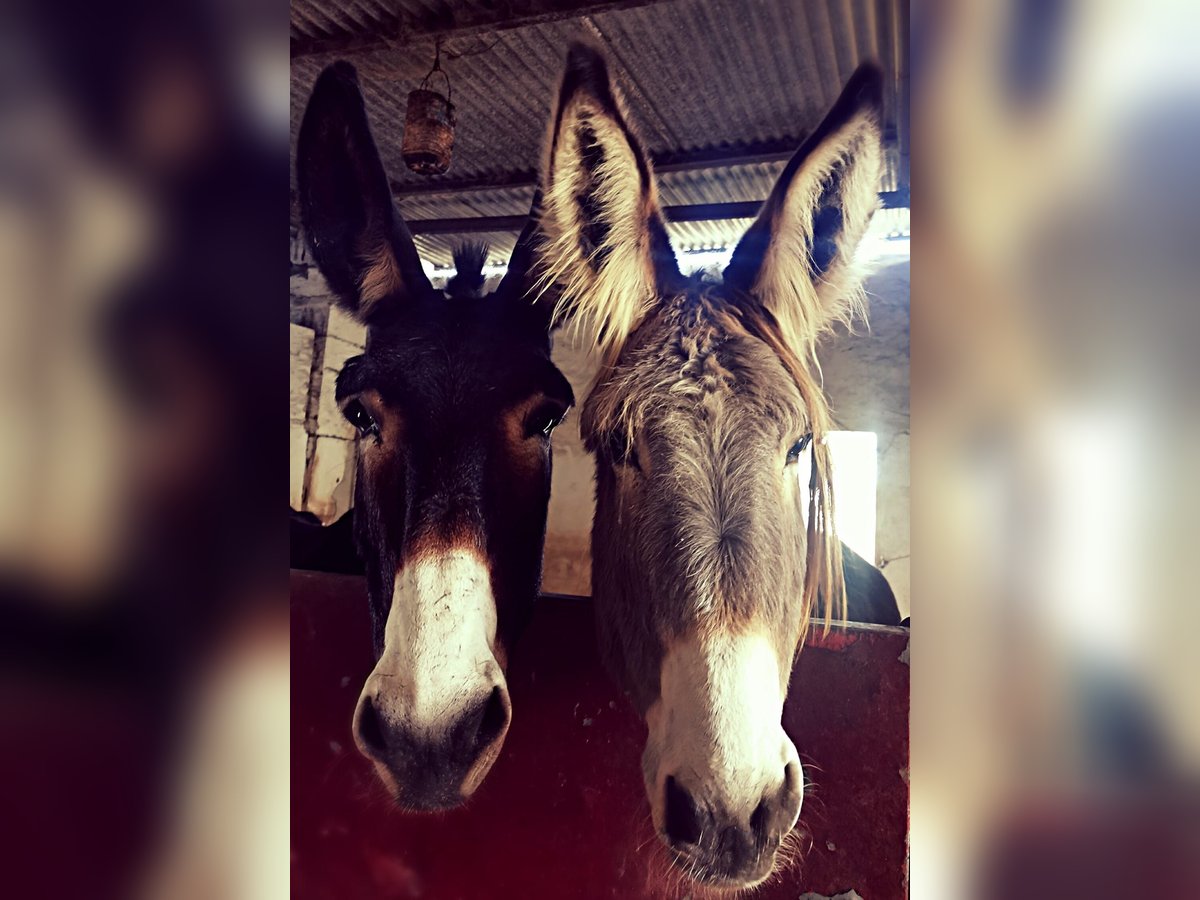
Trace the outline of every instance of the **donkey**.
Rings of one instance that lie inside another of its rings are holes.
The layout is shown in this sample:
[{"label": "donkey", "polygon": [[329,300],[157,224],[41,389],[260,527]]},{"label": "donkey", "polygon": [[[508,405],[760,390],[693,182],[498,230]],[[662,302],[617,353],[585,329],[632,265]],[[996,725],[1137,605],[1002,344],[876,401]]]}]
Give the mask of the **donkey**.
[{"label": "donkey", "polygon": [[[700,884],[733,890],[757,885],[772,873],[782,840],[798,819],[805,782],[797,751],[780,723],[789,677],[813,612],[846,616],[841,546],[834,532],[827,434],[832,418],[815,373],[814,342],[834,321],[849,319],[862,302],[852,256],[876,207],[881,160],[881,74],[872,66],[857,70],[828,115],[793,157],[718,281],[682,277],[665,230],[649,162],[600,54],[577,44],[569,52],[543,164],[544,196],[538,257],[541,285],[557,285],[556,312],[596,344],[602,365],[582,410],[581,433],[596,462],[596,507],[592,539],[594,596],[601,653],[649,727],[641,766],[655,826],[675,865]],[[894,599],[883,615],[895,623]]]},{"label": "donkey", "polygon": [[353,534],[366,571],[376,664],[362,689],[352,724],[356,743],[400,806],[417,811],[459,806],[479,786],[499,753],[512,717],[505,675],[509,650],[531,614],[539,586],[551,477],[550,434],[574,403],[570,385],[550,360],[550,316],[525,299],[534,217],[513,251],[508,272],[492,295],[483,295],[483,247],[456,254],[458,273],[444,294],[430,286],[409,231],[396,210],[368,122],[354,67],[339,61],[323,71],[313,88],[298,139],[297,170],[303,225],[314,258],[340,303],[368,326],[366,353],[347,361],[337,379],[336,400],[359,434]]}]

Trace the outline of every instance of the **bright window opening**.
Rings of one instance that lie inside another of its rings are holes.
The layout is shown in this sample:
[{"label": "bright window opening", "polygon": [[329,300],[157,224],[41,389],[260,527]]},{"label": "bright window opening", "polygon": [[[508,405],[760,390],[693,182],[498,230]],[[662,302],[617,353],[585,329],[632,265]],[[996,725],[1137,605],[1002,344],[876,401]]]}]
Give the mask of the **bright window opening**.
[{"label": "bright window opening", "polygon": [[[851,431],[835,431],[827,435],[832,459],[836,526],[840,539],[871,564],[875,562],[877,467],[877,436],[874,432]],[[810,473],[805,466],[800,476],[806,485]]]}]

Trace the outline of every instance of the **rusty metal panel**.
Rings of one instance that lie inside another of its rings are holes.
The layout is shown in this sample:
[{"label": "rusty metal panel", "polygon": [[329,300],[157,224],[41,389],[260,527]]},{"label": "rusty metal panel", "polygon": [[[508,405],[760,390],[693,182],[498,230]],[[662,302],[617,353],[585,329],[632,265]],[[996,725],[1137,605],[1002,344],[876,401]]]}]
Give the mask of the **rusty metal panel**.
[{"label": "rusty metal panel", "polygon": [[[645,728],[599,666],[594,644],[591,603],[545,597],[513,657],[508,677],[515,715],[504,749],[486,782],[465,809],[435,816],[406,815],[394,809],[351,740],[350,724],[358,693],[372,665],[363,581],[352,577],[296,572],[292,576],[292,896],[298,900],[373,898],[627,898],[683,895],[651,828],[639,767]],[[899,900],[907,895],[908,695],[907,630],[851,625],[811,639],[794,671],[783,720],[815,785],[801,812],[801,855],[796,864],[754,894],[763,898],[795,898],[808,890],[829,896],[851,890],[870,900]]]}]

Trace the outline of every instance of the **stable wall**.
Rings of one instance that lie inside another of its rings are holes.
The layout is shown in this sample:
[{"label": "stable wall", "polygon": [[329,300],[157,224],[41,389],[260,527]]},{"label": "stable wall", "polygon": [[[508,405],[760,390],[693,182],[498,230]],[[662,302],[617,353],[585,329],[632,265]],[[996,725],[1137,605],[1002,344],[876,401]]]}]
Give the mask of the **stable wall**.
[{"label": "stable wall", "polygon": [[[867,282],[870,310],[870,327],[859,325],[855,334],[840,333],[825,341],[819,351],[825,387],[841,429],[875,432],[878,440],[876,559],[896,593],[902,617],[909,613],[909,262],[905,255],[883,260]],[[355,452],[355,436],[332,400],[337,371],[348,357],[362,352],[366,331],[334,305],[322,277],[313,269],[292,276],[292,490],[292,508],[310,511],[329,524],[351,507]],[[593,462],[581,444],[577,409],[554,434],[554,471],[542,585],[547,592],[590,595],[590,533],[594,502]],[[596,369],[592,358],[561,336],[556,339],[553,357],[582,401]]]},{"label": "stable wall", "polygon": [[[895,592],[902,616],[909,615],[909,263],[907,254],[884,261],[867,281],[870,310],[869,327],[860,324],[853,335],[842,331],[826,340],[818,350],[824,383],[838,426],[843,430],[868,431],[877,434],[878,460],[875,559]],[[590,595],[590,531],[594,505],[594,463],[580,441],[577,409],[554,434],[554,470],[543,577],[545,591]],[[556,341],[553,358],[571,383],[581,404],[596,369],[594,359],[563,336]]]}]

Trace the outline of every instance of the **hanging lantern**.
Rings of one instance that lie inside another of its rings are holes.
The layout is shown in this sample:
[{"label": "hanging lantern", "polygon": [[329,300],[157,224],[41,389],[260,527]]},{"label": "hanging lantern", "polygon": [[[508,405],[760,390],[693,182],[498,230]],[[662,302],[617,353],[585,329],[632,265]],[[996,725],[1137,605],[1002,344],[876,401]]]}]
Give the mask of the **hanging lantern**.
[{"label": "hanging lantern", "polygon": [[[448,75],[440,66],[440,41],[438,42],[434,65],[418,87],[408,95],[404,134],[402,144],[402,156],[407,166],[419,174],[429,176],[445,173],[450,168],[453,146],[455,123],[455,108],[451,100],[451,87]],[[446,95],[430,89],[431,78],[440,73],[446,82]]]}]

